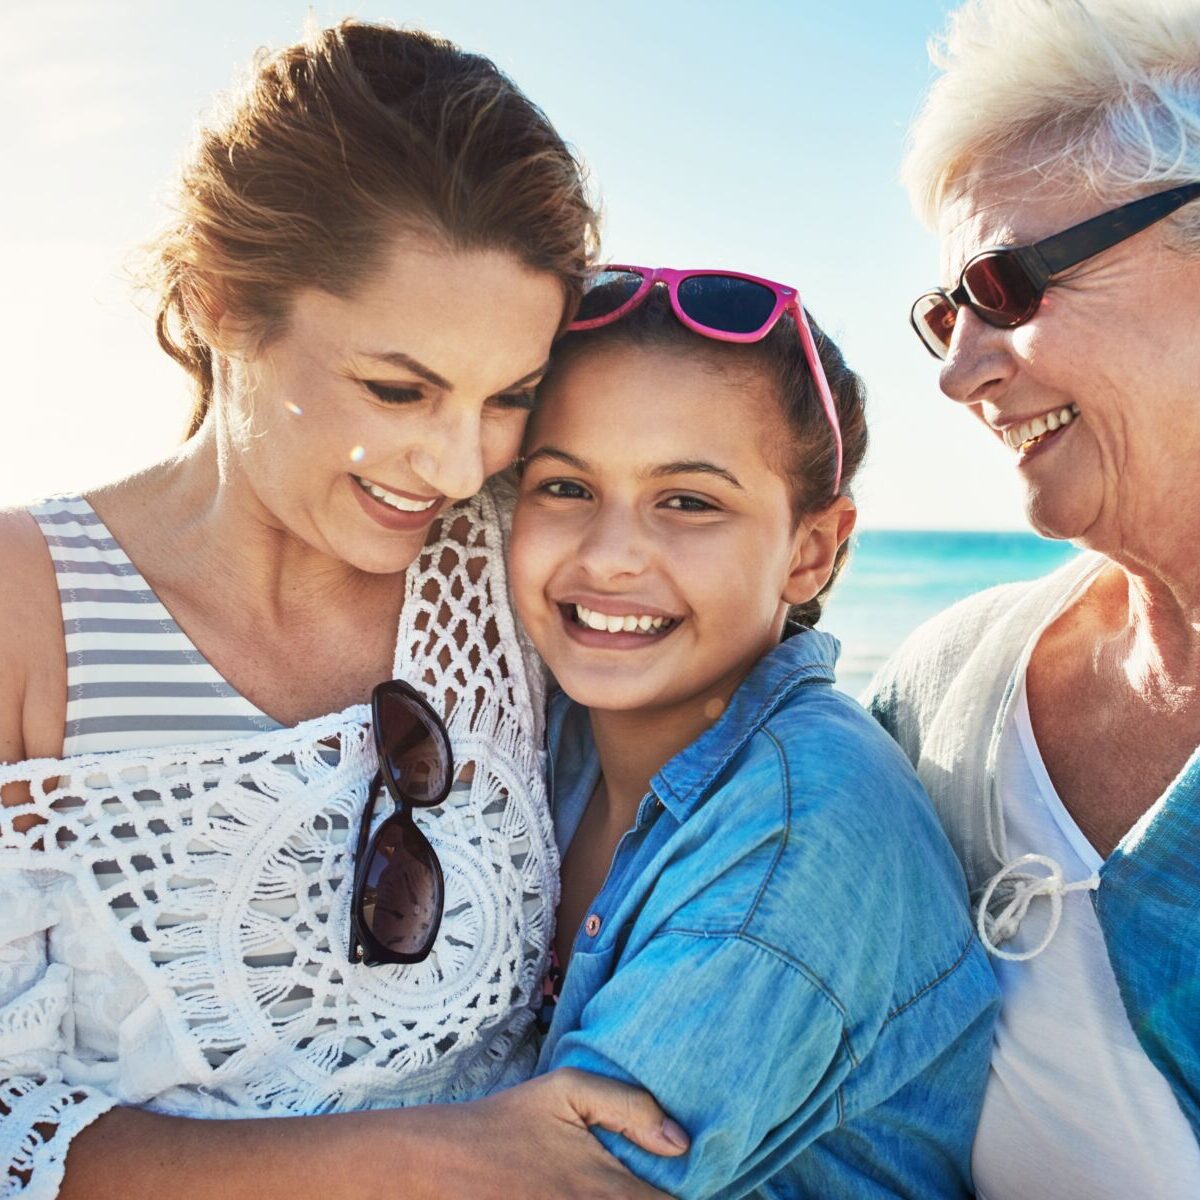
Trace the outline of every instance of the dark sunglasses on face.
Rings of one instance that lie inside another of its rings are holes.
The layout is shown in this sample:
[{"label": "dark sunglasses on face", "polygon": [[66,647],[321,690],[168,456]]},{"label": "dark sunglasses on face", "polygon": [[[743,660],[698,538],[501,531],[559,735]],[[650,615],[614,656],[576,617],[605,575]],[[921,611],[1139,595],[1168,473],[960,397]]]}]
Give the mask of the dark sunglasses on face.
[{"label": "dark sunglasses on face", "polygon": [[[351,903],[349,960],[370,965],[419,963],[430,954],[441,922],[444,900],[443,874],[435,851],[413,820],[413,808],[442,804],[450,790],[454,769],[449,738],[442,720],[416,690],[398,679],[378,684],[372,695],[373,728],[379,763],[359,829]],[[372,816],[381,791],[387,791],[394,810],[371,835]]]},{"label": "dark sunglasses on face", "polygon": [[1142,197],[1027,246],[993,248],[981,252],[966,263],[955,290],[934,289],[918,297],[910,312],[910,322],[924,345],[938,359],[946,358],[960,307],[967,306],[985,322],[997,328],[1013,328],[1029,320],[1036,313],[1046,289],[1056,275],[1092,257],[1149,227],[1200,195],[1200,181]]}]

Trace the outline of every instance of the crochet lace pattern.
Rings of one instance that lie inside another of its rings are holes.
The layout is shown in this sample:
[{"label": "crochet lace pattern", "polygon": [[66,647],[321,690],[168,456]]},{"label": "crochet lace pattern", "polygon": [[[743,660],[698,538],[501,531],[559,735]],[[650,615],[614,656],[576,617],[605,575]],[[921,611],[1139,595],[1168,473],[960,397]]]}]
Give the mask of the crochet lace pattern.
[{"label": "crochet lace pattern", "polygon": [[365,704],[286,728],[222,742],[0,765],[0,945],[0,1149],[9,1164],[0,1195],[54,1196],[72,1136],[114,1104],[134,1104],[183,1116],[238,1116],[308,1114],[472,1098],[533,1072],[533,1021],[557,905],[557,859],[544,791],[540,685],[526,668],[508,604],[496,503],[487,493],[449,511],[407,577],[395,669],[444,712],[460,774],[445,804],[415,815],[443,864],[446,909],[433,954],[420,965],[367,967],[347,961],[352,844],[376,762]]}]

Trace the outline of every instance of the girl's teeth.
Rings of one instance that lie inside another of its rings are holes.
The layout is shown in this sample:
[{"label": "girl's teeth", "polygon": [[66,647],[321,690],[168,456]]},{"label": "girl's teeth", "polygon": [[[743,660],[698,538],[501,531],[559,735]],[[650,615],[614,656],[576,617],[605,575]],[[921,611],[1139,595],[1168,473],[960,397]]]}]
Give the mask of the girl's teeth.
[{"label": "girl's teeth", "polygon": [[416,501],[396,495],[369,481],[355,477],[364,490],[384,503],[400,511],[411,512],[423,512],[431,508],[436,501]]},{"label": "girl's teeth", "polygon": [[574,608],[577,622],[594,630],[611,633],[624,632],[635,632],[646,634],[659,632],[671,623],[669,618],[630,614],[620,616],[600,613],[588,609],[584,606],[576,604]]}]

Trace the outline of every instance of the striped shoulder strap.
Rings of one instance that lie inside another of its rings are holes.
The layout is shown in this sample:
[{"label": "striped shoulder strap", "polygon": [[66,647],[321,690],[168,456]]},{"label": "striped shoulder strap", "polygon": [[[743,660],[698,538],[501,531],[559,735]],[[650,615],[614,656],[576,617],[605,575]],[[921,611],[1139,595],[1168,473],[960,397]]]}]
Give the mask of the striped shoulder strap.
[{"label": "striped shoulder strap", "polygon": [[215,739],[234,733],[269,730],[279,726],[232,687],[197,649],[163,605],[87,501],[80,497],[63,497],[42,502],[29,509],[44,534],[54,565],[61,603],[67,655],[68,687],[64,755],[133,749]]}]

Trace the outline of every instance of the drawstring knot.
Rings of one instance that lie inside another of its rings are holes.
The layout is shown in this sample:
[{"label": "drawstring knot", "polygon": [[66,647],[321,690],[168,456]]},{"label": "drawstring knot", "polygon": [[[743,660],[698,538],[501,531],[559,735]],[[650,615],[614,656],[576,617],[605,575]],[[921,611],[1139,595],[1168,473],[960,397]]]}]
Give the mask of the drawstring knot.
[{"label": "drawstring knot", "polygon": [[[983,945],[990,954],[1009,961],[1024,961],[1034,958],[1045,950],[1055,935],[1061,920],[1063,897],[1070,892],[1095,890],[1100,885],[1100,876],[1094,873],[1086,879],[1065,883],[1061,866],[1053,859],[1043,854],[1024,854],[1005,866],[990,879],[984,889],[977,909],[977,930]],[[1032,949],[1023,952],[1003,951],[998,944],[1014,937],[1034,900],[1044,896],[1050,902],[1050,916],[1041,941]],[[988,910],[1002,884],[1012,888],[1008,900],[994,916]],[[1021,868],[1034,865],[1046,869],[1046,874],[1031,874]]]}]

